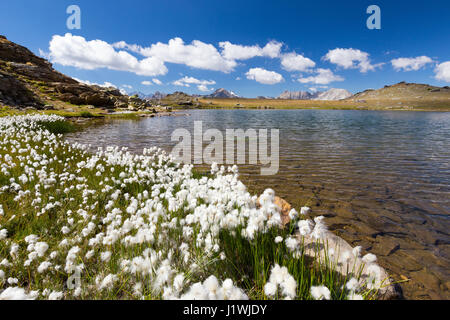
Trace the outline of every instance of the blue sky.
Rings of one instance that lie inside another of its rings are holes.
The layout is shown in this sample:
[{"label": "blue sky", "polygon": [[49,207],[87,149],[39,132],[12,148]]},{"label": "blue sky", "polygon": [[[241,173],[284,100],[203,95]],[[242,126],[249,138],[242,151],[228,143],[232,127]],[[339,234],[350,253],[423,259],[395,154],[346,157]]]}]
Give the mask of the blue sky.
[{"label": "blue sky", "polygon": [[[0,2],[0,33],[38,54],[49,55],[56,69],[70,76],[93,83],[110,83],[129,92],[138,91],[149,93],[157,91],[168,92],[178,90],[202,95],[222,87],[247,97],[263,96],[278,96],[283,90],[325,90],[329,88],[344,88],[354,93],[370,88],[377,88],[402,81],[424,83],[442,86],[450,83],[450,52],[450,2],[442,0],[425,1],[380,1],[376,0],[334,1],[211,1],[92,1],[17,0]],[[81,30],[69,30],[65,24],[69,15],[65,12],[69,5],[78,5],[81,10]],[[369,30],[366,25],[368,5],[378,5],[381,10],[381,30]]]}]

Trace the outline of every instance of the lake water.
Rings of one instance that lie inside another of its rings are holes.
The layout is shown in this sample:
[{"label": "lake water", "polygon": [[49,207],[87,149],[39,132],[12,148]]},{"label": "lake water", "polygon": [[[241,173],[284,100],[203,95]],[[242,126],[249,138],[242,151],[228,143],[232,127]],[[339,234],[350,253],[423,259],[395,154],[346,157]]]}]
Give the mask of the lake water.
[{"label": "lake water", "polygon": [[325,110],[195,110],[184,116],[148,118],[139,121],[125,120],[108,120],[101,124],[89,126],[84,131],[69,135],[68,140],[97,146],[116,145],[128,147],[130,151],[141,152],[144,147],[158,146],[170,152],[175,144],[171,139],[172,132],[178,128],[185,128],[192,132],[195,121],[203,121],[203,129],[215,128],[225,133],[225,129],[280,129],[280,168],[278,174],[271,176],[260,176],[260,166],[239,165],[242,179],[253,193],[259,193],[269,187],[297,208],[304,205],[311,206],[314,215],[324,215],[330,228],[353,245],[361,245],[366,252],[377,254],[380,263],[396,280],[411,279],[402,285],[406,297],[420,299],[450,299],[450,113],[430,112],[349,111]]}]

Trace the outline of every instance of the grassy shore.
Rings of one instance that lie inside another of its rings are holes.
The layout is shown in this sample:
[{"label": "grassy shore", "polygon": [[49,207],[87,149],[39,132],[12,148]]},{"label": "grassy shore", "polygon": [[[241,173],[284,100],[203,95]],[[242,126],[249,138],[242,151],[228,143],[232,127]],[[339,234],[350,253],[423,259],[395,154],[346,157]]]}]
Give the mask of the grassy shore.
[{"label": "grassy shore", "polygon": [[201,99],[202,108],[207,109],[320,109],[343,110],[388,110],[411,111],[450,111],[450,99],[446,98],[437,99],[433,98],[414,99],[408,98],[395,100],[391,99],[366,99],[362,102],[351,100],[329,101],[303,100],[258,99]]},{"label": "grassy shore", "polygon": [[[268,189],[260,198],[261,208],[256,208],[256,198],[248,193],[238,177],[237,168],[219,168],[213,165],[209,175],[198,174],[190,167],[175,163],[172,158],[156,148],[144,151],[143,155],[132,155],[125,150],[111,147],[91,155],[83,146],[65,143],[61,134],[69,131],[72,125],[59,116],[29,115],[0,118],[1,137],[0,149],[0,299],[290,299],[374,299],[382,279],[361,277],[357,269],[344,276],[333,271],[333,263],[343,263],[330,258],[312,260],[305,253],[301,238],[292,235],[295,229],[316,238],[317,250],[326,250],[320,236],[326,228],[321,218],[311,222],[294,210],[290,211],[291,223],[282,229],[280,214],[274,203],[274,192]],[[346,255],[360,255],[358,248]],[[367,261],[374,264],[373,258],[368,256]]]},{"label": "grassy shore", "polygon": [[0,117],[14,116],[29,115],[38,114],[51,115],[55,115],[63,117],[67,119],[79,118],[92,119],[110,118],[123,119],[139,119],[143,116],[148,116],[156,114],[151,111],[136,111],[118,112],[110,113],[103,109],[99,108],[90,109],[85,107],[65,108],[60,109],[56,110],[46,110],[42,111],[32,110],[17,109],[6,106],[0,106]]}]

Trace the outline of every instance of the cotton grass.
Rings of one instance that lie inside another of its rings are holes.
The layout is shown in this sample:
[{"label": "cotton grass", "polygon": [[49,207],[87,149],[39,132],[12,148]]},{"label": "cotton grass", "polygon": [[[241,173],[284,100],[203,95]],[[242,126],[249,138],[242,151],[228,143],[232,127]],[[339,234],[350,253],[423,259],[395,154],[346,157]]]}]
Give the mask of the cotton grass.
[{"label": "cotton grass", "polygon": [[[231,299],[341,299],[370,298],[380,285],[379,269],[373,256],[365,256],[371,275],[368,288],[334,272],[328,262],[312,260],[305,255],[302,240],[290,232],[297,227],[301,236],[312,236],[319,244],[326,230],[322,216],[313,221],[303,219],[311,210],[306,207],[290,211],[291,224],[283,229],[279,210],[274,203],[276,193],[269,188],[260,197],[260,206],[256,206],[258,196],[251,195],[239,179],[237,167],[226,168],[213,163],[210,176],[194,174],[192,166],[177,164],[171,156],[156,148],[145,149],[141,155],[129,153],[126,148],[110,147],[98,149],[96,153],[88,153],[88,146],[67,143],[51,124],[65,121],[60,116],[35,115],[0,118],[0,299],[50,299]],[[351,255],[361,255],[357,247]]]}]

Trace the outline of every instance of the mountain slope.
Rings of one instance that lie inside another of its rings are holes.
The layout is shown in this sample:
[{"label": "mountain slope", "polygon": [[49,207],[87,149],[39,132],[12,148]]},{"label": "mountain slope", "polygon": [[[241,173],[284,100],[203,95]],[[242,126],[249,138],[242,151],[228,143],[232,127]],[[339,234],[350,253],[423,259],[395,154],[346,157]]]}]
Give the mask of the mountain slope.
[{"label": "mountain slope", "polygon": [[400,83],[392,85],[388,85],[383,88],[376,90],[371,89],[355,94],[351,99],[364,99],[368,100],[385,99],[397,100],[400,99],[409,99],[416,98],[414,99],[434,98],[438,99],[443,98],[450,98],[450,87],[447,86],[443,87],[438,87],[425,84],[408,83],[404,82],[400,82]]}]

